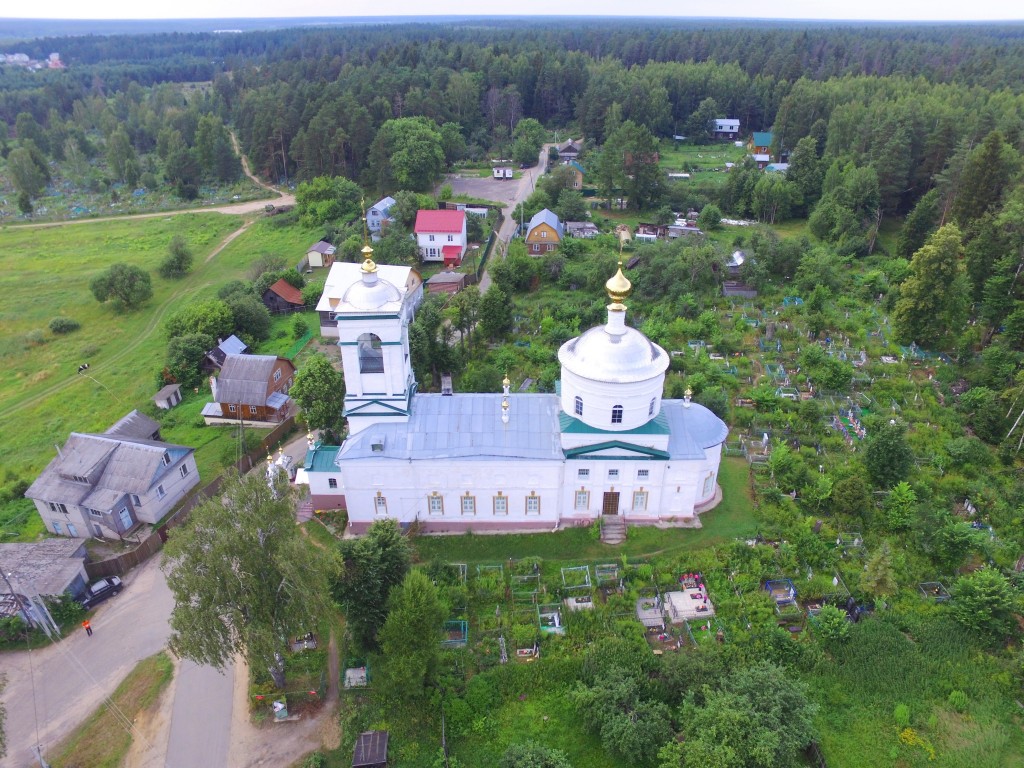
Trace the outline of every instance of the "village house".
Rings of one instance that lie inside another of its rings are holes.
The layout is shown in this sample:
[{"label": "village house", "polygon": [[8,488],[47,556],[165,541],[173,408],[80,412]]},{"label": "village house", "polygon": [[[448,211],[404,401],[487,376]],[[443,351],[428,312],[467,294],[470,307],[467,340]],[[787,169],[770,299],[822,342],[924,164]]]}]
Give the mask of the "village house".
[{"label": "village house", "polygon": [[449,270],[437,273],[426,281],[426,286],[427,292],[431,294],[440,293],[456,294],[465,288],[468,283],[469,275]]},{"label": "village house", "polygon": [[577,191],[582,190],[585,176],[585,171],[581,165],[576,161],[570,161],[567,165],[572,172],[572,188]]},{"label": "village house", "polygon": [[417,214],[414,230],[417,240],[421,260],[425,262],[441,262],[449,266],[460,266],[467,247],[466,210],[420,210]]},{"label": "village house", "polygon": [[713,120],[712,131],[713,137],[717,139],[725,139],[734,140],[740,134],[740,123],[739,119],[733,118],[717,118]]},{"label": "village house", "polygon": [[372,234],[380,233],[387,225],[395,220],[393,215],[391,215],[391,210],[396,202],[392,197],[388,196],[381,199],[367,210],[366,215],[366,220],[367,228]]},{"label": "village house", "polygon": [[25,615],[26,610],[32,611],[26,592],[46,596],[60,596],[68,592],[75,598],[85,591],[88,581],[85,565],[88,555],[83,539],[51,538],[31,543],[0,543],[0,561],[7,572],[13,574],[9,579],[13,594],[6,590],[7,584],[0,578],[0,619]]},{"label": "village house", "polygon": [[202,412],[206,424],[234,424],[244,422],[251,426],[264,425],[274,425],[284,420],[291,414],[292,400],[287,394],[294,381],[295,367],[287,358],[270,355],[229,355],[222,366],[219,376],[210,380],[214,401],[205,405]]},{"label": "village house", "polygon": [[525,238],[529,255],[538,255],[552,251],[558,248],[564,235],[563,226],[556,214],[545,208],[533,216],[529,223]]},{"label": "village house", "polygon": [[25,496],[32,499],[48,531],[73,538],[121,538],[145,523],[155,524],[199,481],[193,448],[159,441],[159,424],[134,410],[102,434],[73,432],[55,457],[25,492]]},{"label": "village house", "polygon": [[220,369],[228,355],[238,355],[247,354],[249,351],[249,346],[236,336],[232,334],[227,339],[219,340],[217,346],[207,352],[203,367],[204,371],[209,372]]},{"label": "village house", "polygon": [[583,138],[575,141],[571,139],[557,146],[559,162],[565,164],[577,160],[582,151],[583,143]]},{"label": "village house", "polygon": [[182,401],[181,390],[181,385],[177,383],[172,383],[161,388],[152,398],[157,408],[164,410],[168,410],[176,406]]}]

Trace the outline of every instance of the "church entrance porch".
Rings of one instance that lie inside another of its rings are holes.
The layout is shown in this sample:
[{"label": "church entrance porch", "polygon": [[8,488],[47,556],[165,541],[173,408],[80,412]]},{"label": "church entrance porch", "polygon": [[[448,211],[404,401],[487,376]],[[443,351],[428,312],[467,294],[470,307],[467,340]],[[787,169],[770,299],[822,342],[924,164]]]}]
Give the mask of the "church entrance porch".
[{"label": "church entrance porch", "polygon": [[619,510],[619,501],[620,493],[613,491],[603,493],[602,515],[617,515]]}]

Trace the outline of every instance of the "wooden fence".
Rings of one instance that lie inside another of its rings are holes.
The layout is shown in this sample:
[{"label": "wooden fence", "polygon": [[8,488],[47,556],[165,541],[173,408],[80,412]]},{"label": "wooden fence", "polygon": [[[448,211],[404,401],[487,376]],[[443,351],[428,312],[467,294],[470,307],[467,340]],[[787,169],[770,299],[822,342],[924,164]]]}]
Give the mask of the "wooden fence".
[{"label": "wooden fence", "polygon": [[[90,580],[113,575],[123,576],[128,570],[136,567],[161,550],[168,537],[168,531],[184,522],[195,507],[217,494],[232,472],[228,471],[218,476],[205,486],[195,488],[181,500],[170,516],[133,550],[103,561],[85,563],[86,572]],[[295,424],[293,415],[281,423],[260,442],[259,446],[251,451],[233,466],[233,470],[242,475],[249,471],[290,434],[294,430]]]}]

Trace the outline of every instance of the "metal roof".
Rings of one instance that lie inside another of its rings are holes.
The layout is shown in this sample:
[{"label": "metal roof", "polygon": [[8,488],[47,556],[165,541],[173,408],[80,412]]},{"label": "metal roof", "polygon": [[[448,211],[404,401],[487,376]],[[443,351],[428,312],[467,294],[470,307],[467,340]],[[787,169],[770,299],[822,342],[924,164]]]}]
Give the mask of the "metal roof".
[{"label": "metal roof", "polygon": [[389,735],[388,731],[368,731],[360,734],[355,746],[352,764],[352,768],[376,768],[381,765],[386,765],[387,760],[388,742]]},{"label": "metal roof", "polygon": [[157,401],[165,400],[172,396],[173,394],[181,389],[181,385],[177,383],[169,384],[163,387],[153,396],[152,400]]},{"label": "metal roof", "polygon": [[268,290],[281,298],[290,304],[299,305],[304,305],[302,297],[301,291],[293,286],[282,278],[270,286]]},{"label": "metal roof", "polygon": [[563,235],[563,227],[557,215],[546,208],[540,211],[532,217],[528,226],[527,235],[528,238],[533,229],[543,223],[551,227],[561,238]]},{"label": "metal roof", "polygon": [[461,233],[465,225],[465,211],[437,210],[418,210],[414,228],[415,234],[428,233]]},{"label": "metal roof", "polygon": [[692,402],[688,405],[682,400],[662,400],[661,411],[667,418],[670,436],[668,451],[672,459],[704,459],[704,450],[718,445],[724,442],[728,434],[728,426],[710,410],[703,406]]},{"label": "metal roof", "polygon": [[326,255],[333,255],[336,251],[335,246],[328,242],[323,240],[321,240],[310,247],[306,253],[310,253],[314,252]]},{"label": "metal roof", "polygon": [[232,334],[218,344],[218,348],[226,355],[239,355],[244,353],[248,349],[248,345],[236,336]]},{"label": "metal roof", "polygon": [[221,403],[251,405],[267,405],[267,391],[278,357],[270,355],[227,355],[217,381],[217,393],[215,401]]},{"label": "metal roof", "polygon": [[755,132],[753,134],[753,142],[754,146],[770,146],[773,140],[773,136],[772,132]]},{"label": "metal roof", "polygon": [[122,437],[150,438],[160,430],[160,423],[136,410],[132,410],[103,433],[107,435],[114,435]]},{"label": "metal roof", "polygon": [[[343,298],[348,290],[356,283],[362,281],[363,275],[360,264],[336,261],[331,267],[320,299],[316,308],[318,312],[353,312],[355,307],[345,306]],[[415,297],[418,288],[422,285],[422,279],[417,271],[407,266],[376,264],[376,273],[381,281],[385,281],[395,287],[401,295],[401,303],[393,307],[386,307],[388,311],[398,312],[401,307],[409,296]]]},{"label": "metal roof", "polygon": [[412,398],[409,422],[376,424],[348,438],[338,453],[338,459],[346,461],[371,458],[410,459],[457,458],[463,460],[484,460],[496,458],[543,459],[562,459],[558,418],[561,403],[555,394],[518,394],[509,397],[510,407],[508,425],[501,422],[502,393],[445,395],[419,393]]},{"label": "metal roof", "polygon": [[394,198],[390,196],[386,196],[373,205],[370,210],[377,210],[382,216],[387,216],[390,209],[396,202]]}]

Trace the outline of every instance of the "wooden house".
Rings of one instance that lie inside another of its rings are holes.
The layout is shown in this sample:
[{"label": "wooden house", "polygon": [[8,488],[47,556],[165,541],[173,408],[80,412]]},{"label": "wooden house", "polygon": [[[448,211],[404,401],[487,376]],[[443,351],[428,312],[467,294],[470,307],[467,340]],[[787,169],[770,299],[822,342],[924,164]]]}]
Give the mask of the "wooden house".
[{"label": "wooden house", "polygon": [[528,226],[525,239],[529,255],[540,255],[557,249],[564,235],[563,226],[556,214],[548,209],[543,209],[532,218]]},{"label": "wooden house", "polygon": [[278,314],[301,311],[305,308],[301,291],[293,286],[282,278],[265,290],[262,297],[263,304],[273,313]]},{"label": "wooden house", "polygon": [[210,380],[214,400],[205,406],[202,413],[207,424],[237,423],[241,421],[274,424],[281,422],[291,414],[292,400],[287,394],[294,381],[295,367],[287,358],[269,355],[229,355],[222,366],[219,377]]}]

